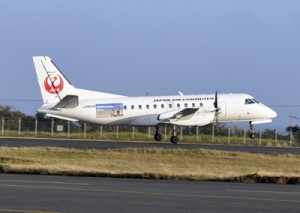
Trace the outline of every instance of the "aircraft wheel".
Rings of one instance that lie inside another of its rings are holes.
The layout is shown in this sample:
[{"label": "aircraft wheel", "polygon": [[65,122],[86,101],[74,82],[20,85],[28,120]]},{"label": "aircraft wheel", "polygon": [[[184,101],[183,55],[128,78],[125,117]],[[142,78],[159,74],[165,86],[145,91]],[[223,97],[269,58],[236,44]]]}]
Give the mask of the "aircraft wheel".
[{"label": "aircraft wheel", "polygon": [[154,135],[154,139],[157,141],[161,141],[162,139],[162,135],[158,133]]},{"label": "aircraft wheel", "polygon": [[172,136],[170,140],[173,144],[177,144],[179,140],[177,136]]},{"label": "aircraft wheel", "polygon": [[251,133],[250,136],[251,139],[255,139],[256,135],[253,133]]}]

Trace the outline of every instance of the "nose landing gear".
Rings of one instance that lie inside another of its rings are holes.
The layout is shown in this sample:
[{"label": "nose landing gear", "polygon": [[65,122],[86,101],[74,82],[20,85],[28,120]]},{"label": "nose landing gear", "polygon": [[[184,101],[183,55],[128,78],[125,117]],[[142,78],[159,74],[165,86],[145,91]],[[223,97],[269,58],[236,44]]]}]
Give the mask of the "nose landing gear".
[{"label": "nose landing gear", "polygon": [[251,139],[255,139],[256,137],[254,126],[250,120],[249,124],[250,126],[250,130],[251,132],[249,136]]}]

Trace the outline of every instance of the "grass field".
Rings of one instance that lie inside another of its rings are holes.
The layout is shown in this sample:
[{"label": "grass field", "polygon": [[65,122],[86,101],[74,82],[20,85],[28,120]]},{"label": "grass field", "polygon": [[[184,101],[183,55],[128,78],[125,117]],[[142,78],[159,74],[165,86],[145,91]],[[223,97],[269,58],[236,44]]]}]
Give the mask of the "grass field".
[{"label": "grass field", "polygon": [[300,183],[300,156],[288,154],[254,154],[234,152],[199,150],[177,150],[153,148],[135,149],[105,150],[86,150],[59,148],[44,148],[40,147],[30,148],[16,148],[0,147],[0,171],[7,173],[15,173],[38,174],[91,176],[123,177],[138,178],[170,179],[191,180],[215,180],[236,181],[259,182],[286,183]]},{"label": "grass field", "polygon": [[[77,133],[70,133],[69,135],[66,133],[55,133],[52,135],[48,132],[40,132],[36,135],[32,132],[23,132],[19,135],[17,131],[10,131],[6,130],[3,136],[8,137],[25,137],[48,138],[63,138],[74,139],[97,140],[103,140],[126,141],[155,141],[153,135],[153,134],[144,133],[140,132],[135,132],[133,138],[132,132],[120,132],[117,134],[114,132],[103,132],[101,135],[99,132]],[[299,146],[299,141],[295,141],[291,144],[289,140],[276,139],[272,138],[259,138],[258,134],[256,139],[251,139],[247,136],[248,137],[240,137],[232,135],[230,137],[226,136],[220,136],[216,135],[213,137],[210,135],[198,134],[200,135],[183,135],[182,137],[178,135],[180,139],[179,143],[192,143],[201,144],[205,143],[216,144],[246,145],[257,146],[268,146],[287,147],[291,145],[295,147]],[[162,141],[169,142],[171,136],[172,135],[168,134],[163,136]]]}]

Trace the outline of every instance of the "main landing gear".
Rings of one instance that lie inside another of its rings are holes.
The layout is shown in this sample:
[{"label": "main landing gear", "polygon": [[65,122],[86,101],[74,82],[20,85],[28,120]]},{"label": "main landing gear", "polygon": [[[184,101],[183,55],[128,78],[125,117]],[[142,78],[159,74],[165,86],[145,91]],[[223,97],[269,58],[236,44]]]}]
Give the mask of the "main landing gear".
[{"label": "main landing gear", "polygon": [[254,126],[250,120],[249,124],[250,126],[250,130],[251,132],[249,136],[251,139],[255,139],[256,138]]},{"label": "main landing gear", "polygon": [[172,129],[172,135],[170,139],[171,143],[176,144],[177,144],[179,140],[177,136],[176,135],[176,126],[174,125]]},{"label": "main landing gear", "polygon": [[[176,144],[177,144],[179,140],[177,136],[176,135],[176,126],[174,125],[172,129],[172,135],[170,139],[171,143]],[[159,131],[159,126],[156,126],[156,131],[154,137],[155,140],[157,141],[161,141],[162,139],[162,135]]]},{"label": "main landing gear", "polygon": [[162,135],[159,131],[159,127],[157,125],[156,127],[156,131],[154,137],[155,140],[157,141],[161,141],[162,139]]}]

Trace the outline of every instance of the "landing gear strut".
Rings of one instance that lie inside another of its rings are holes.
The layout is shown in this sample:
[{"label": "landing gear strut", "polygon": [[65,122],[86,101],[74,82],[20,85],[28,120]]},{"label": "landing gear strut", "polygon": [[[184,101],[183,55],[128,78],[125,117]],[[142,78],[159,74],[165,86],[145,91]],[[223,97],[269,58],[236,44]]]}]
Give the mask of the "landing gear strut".
[{"label": "landing gear strut", "polygon": [[172,135],[170,139],[170,140],[173,144],[177,144],[179,140],[177,136],[176,135],[176,127],[174,124],[172,131]]},{"label": "landing gear strut", "polygon": [[157,141],[161,141],[162,139],[162,135],[159,131],[159,127],[157,125],[156,127],[156,131],[154,137],[155,140]]},{"label": "landing gear strut", "polygon": [[251,132],[249,136],[251,139],[255,139],[256,135],[255,136],[255,131],[254,126],[251,121],[249,122],[250,126],[250,130]]}]

